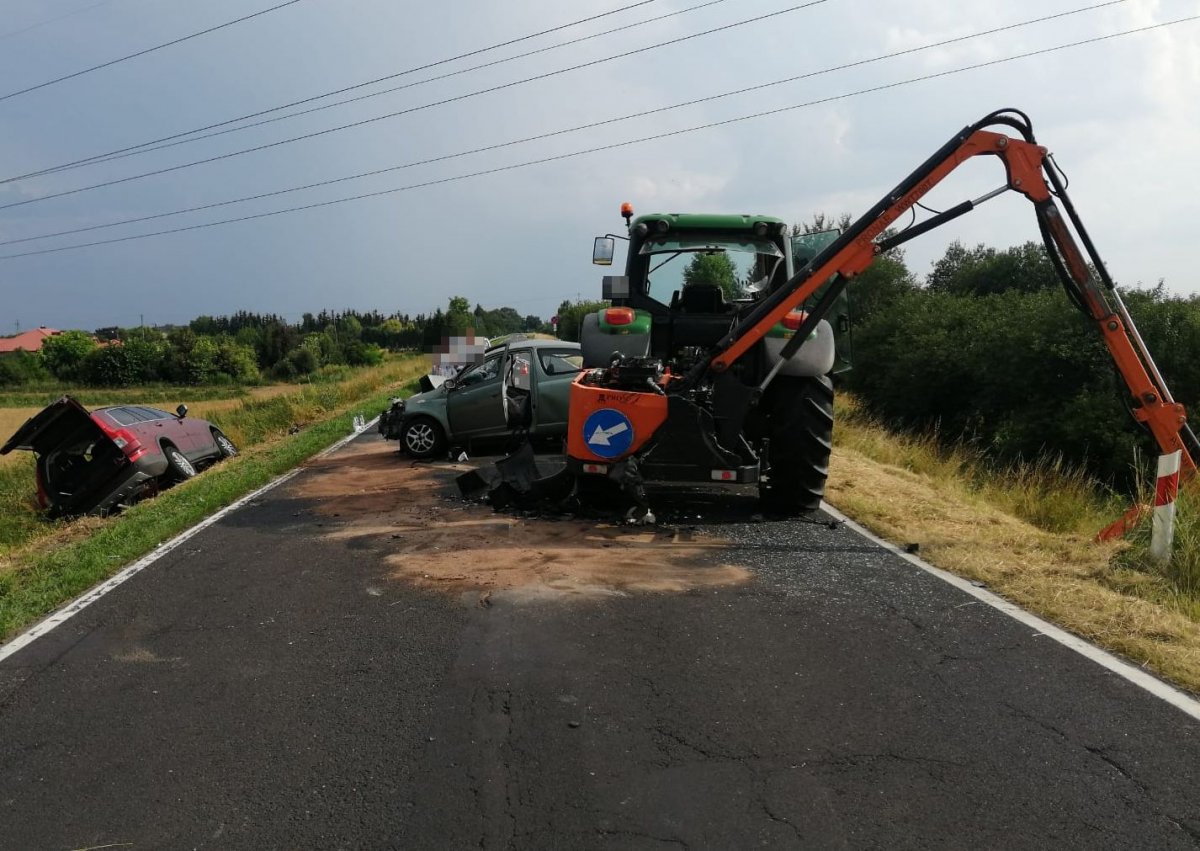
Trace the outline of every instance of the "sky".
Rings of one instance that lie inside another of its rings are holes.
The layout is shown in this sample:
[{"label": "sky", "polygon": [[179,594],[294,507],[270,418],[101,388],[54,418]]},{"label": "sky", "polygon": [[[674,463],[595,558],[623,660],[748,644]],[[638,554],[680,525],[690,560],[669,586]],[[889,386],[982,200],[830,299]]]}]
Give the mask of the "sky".
[{"label": "sky", "polygon": [[[305,311],[354,309],[417,314],[445,306],[451,296],[549,318],[563,299],[599,297],[602,269],[590,265],[592,236],[620,230],[623,200],[640,212],[754,212],[805,222],[816,213],[860,215],[962,127],[1001,107],[1022,108],[1069,178],[1072,198],[1117,283],[1200,293],[1193,248],[1200,146],[1200,20],[1005,62],[1007,57],[1200,14],[1200,0],[1125,0],[1060,18],[970,39],[976,33],[1094,5],[1098,0],[824,0],[794,9],[805,0],[607,0],[413,3],[390,0],[304,0],[197,38],[19,95],[4,96],[276,5],[283,0],[0,0],[0,180],[58,166],[439,62],[340,97],[403,89],[261,126],[76,169],[0,183],[0,205],[26,203],[0,210],[0,243],[205,205],[435,159],[373,176],[162,219],[0,246],[0,334],[42,325],[61,328],[183,323],[197,315],[249,310],[297,318]],[[1002,248],[1039,238],[1029,202],[1010,193],[905,246],[910,267],[922,278],[953,240]],[[936,210],[979,195],[1005,182],[997,159],[968,162],[925,199]],[[22,257],[9,255],[219,221],[404,187],[376,197],[168,235]],[[44,196],[231,153],[405,110],[405,114],[204,164],[52,199]],[[446,59],[608,12],[614,14],[450,62]],[[569,132],[560,131],[652,110],[652,114]],[[802,79],[719,98],[711,97],[797,76]],[[550,138],[453,156],[546,133]]]}]

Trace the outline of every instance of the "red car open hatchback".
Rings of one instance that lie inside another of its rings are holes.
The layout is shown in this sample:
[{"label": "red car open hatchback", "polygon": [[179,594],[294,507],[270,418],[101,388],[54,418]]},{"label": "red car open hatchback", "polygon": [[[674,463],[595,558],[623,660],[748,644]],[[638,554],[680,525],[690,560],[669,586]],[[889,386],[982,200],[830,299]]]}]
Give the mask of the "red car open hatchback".
[{"label": "red car open hatchback", "polygon": [[103,514],[163,483],[194,477],[198,467],[238,453],[234,445],[216,426],[205,420],[186,417],[187,407],[181,404],[175,414],[153,408],[129,405],[100,408],[90,412],[72,397],[64,396],[27,421],[0,449],[0,455],[19,449],[35,452],[38,500],[41,506],[55,516],[91,513]]}]

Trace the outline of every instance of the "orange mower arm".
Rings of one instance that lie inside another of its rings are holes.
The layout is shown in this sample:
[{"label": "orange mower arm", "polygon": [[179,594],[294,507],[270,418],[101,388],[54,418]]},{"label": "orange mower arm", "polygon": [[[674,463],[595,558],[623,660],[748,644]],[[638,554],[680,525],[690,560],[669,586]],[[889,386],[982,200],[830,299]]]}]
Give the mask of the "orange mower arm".
[{"label": "orange mower arm", "polygon": [[[1047,150],[1036,143],[1028,117],[1015,110],[1000,110],[963,129],[821,253],[750,312],[719,342],[707,361],[700,364],[685,380],[694,381],[706,371],[723,372],[767,335],[773,326],[808,300],[832,278],[834,282],[794,335],[777,366],[759,388],[764,390],[780,367],[809,335],[847,284],[870,266],[876,256],[968,212],[980,204],[1012,189],[1032,202],[1046,248],[1070,299],[1096,326],[1129,393],[1133,416],[1149,429],[1163,454],[1181,451],[1181,482],[1193,478],[1196,470],[1195,453],[1200,453],[1200,442],[1188,426],[1184,407],[1175,402],[1067,195],[1065,181]],[[996,156],[1005,167],[1005,185],[976,199],[962,203],[889,237],[884,232],[960,165],[980,155]],[[1126,521],[1120,521],[1102,532],[1100,537],[1113,537],[1125,531]],[[1018,131],[1018,137],[989,128],[999,125]]]}]

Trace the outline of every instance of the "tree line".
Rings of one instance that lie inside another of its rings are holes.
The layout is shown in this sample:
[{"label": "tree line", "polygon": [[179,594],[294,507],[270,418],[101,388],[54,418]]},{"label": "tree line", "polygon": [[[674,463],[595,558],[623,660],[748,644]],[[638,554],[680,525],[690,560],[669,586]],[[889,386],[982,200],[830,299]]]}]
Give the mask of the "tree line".
[{"label": "tree line", "polygon": [[[943,440],[970,443],[1001,463],[1050,457],[1087,470],[1107,483],[1126,489],[1136,480],[1138,459],[1158,455],[1158,447],[1128,409],[1129,395],[1092,319],[1080,312],[1065,293],[1043,245],[1031,243],[1000,250],[981,245],[970,248],[954,242],[920,284],[900,260],[886,280],[878,280],[864,294],[870,306],[854,323],[854,368],[843,381],[884,423],[912,430],[936,431]],[[1196,411],[1200,402],[1200,297],[1170,294],[1161,282],[1153,288],[1118,288],[1135,322],[1177,400]]]},{"label": "tree line", "polygon": [[327,366],[379,364],[386,351],[431,350],[446,337],[472,332],[488,337],[524,331],[548,331],[551,327],[536,315],[522,315],[509,306],[488,310],[461,297],[450,298],[446,309],[420,315],[354,311],[305,313],[299,322],[291,323],[277,315],[240,311],[228,316],[199,316],[183,327],[106,327],[90,331],[72,330],[47,338],[38,353],[20,351],[0,356],[0,387],[14,387],[55,381],[75,385],[117,387],[160,382],[190,385],[255,383],[265,379],[292,380],[308,376]]}]

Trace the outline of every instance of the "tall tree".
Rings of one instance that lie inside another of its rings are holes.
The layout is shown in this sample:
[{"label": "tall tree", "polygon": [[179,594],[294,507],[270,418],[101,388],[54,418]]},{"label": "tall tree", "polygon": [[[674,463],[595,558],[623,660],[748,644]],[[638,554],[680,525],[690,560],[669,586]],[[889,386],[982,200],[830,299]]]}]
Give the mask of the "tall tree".
[{"label": "tall tree", "polygon": [[1059,284],[1057,275],[1043,245],[1031,242],[1001,250],[980,244],[969,250],[956,240],[936,263],[926,280],[927,287],[934,292],[980,296],[1012,291],[1029,293],[1058,288]]},{"label": "tall tree", "polygon": [[731,301],[738,297],[740,287],[736,268],[733,262],[724,251],[708,253],[696,253],[683,273],[684,287],[705,284],[719,286],[723,291],[726,299]]}]

